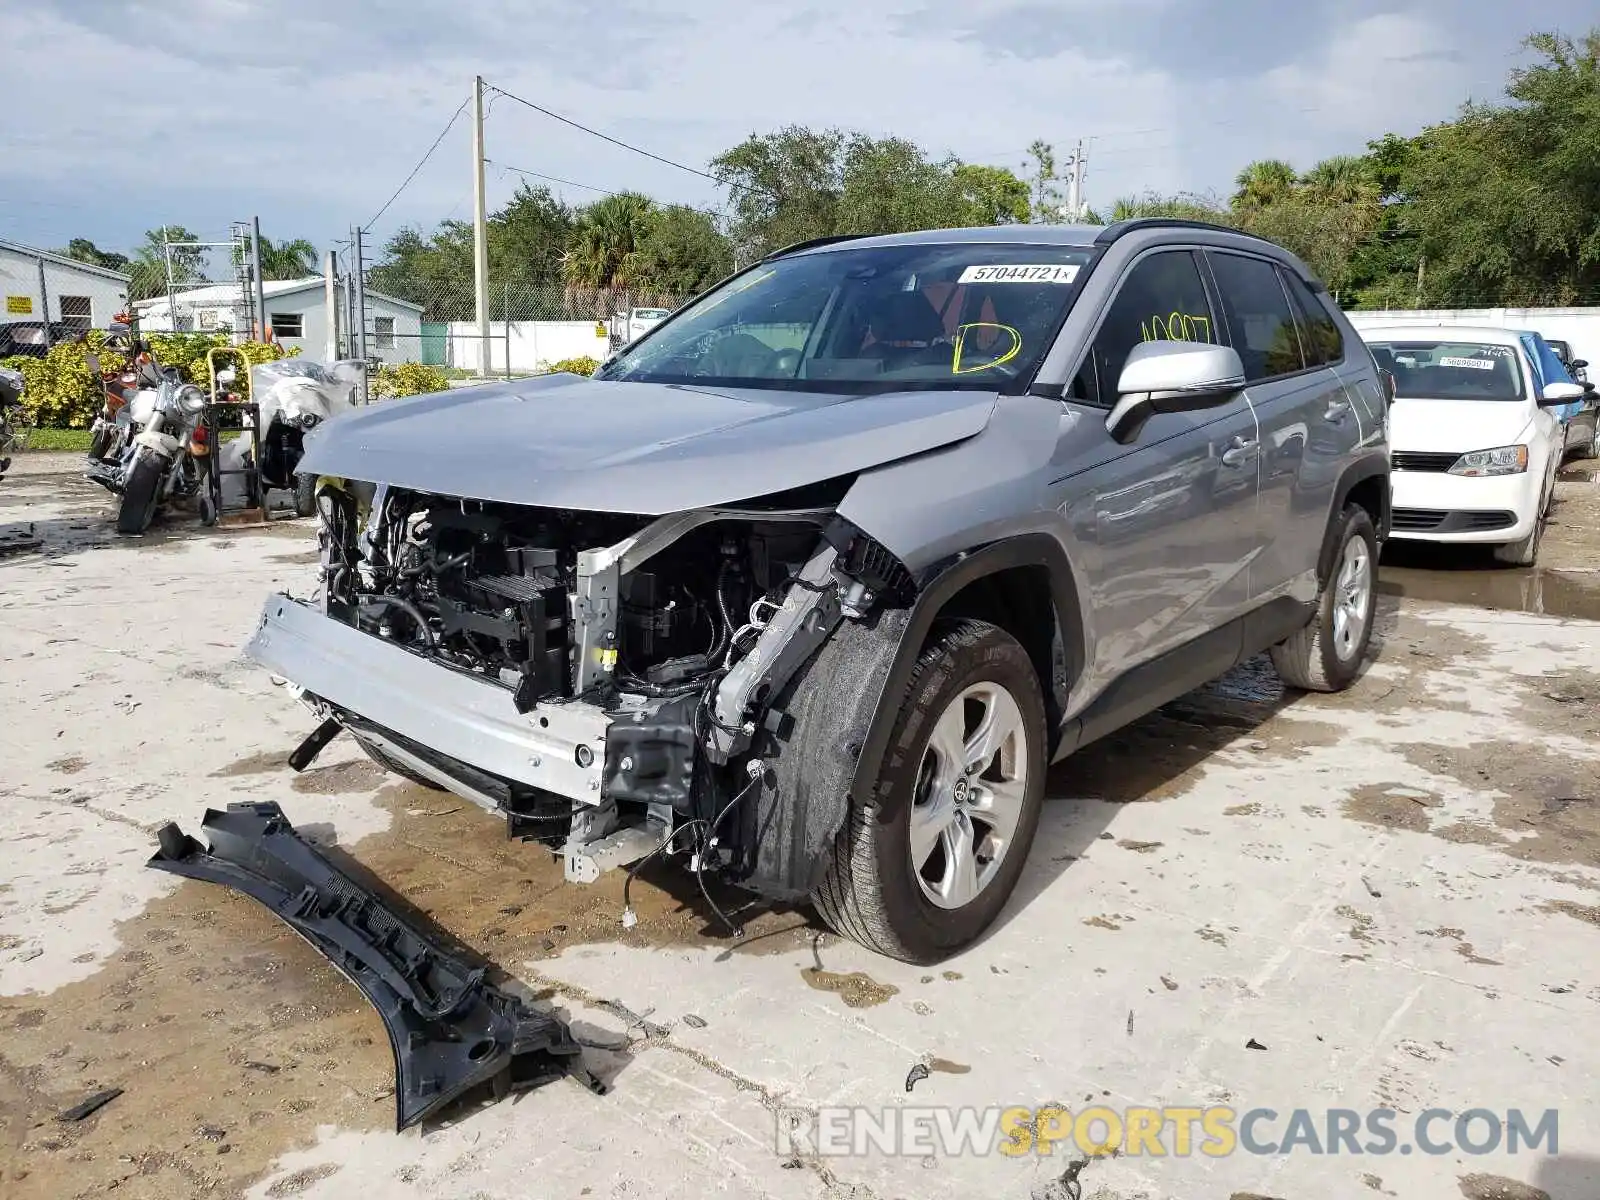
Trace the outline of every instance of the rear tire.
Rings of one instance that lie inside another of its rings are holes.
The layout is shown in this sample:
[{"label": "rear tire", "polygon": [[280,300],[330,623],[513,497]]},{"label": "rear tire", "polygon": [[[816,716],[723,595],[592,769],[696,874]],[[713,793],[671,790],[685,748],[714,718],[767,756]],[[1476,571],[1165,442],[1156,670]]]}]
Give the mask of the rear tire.
[{"label": "rear tire", "polygon": [[443,792],[448,790],[432,780],[414,772],[378,749],[357,738],[357,743],[369,758],[384,771],[398,775],[415,784],[433,791]]},{"label": "rear tire", "polygon": [[1315,617],[1308,625],[1269,651],[1272,662],[1283,683],[1293,688],[1328,693],[1345,690],[1356,679],[1370,643],[1375,606],[1378,551],[1376,533],[1370,514],[1358,505],[1347,506],[1338,519],[1330,565],[1321,585]]},{"label": "rear tire", "polygon": [[294,499],[296,515],[303,518],[314,516],[316,511],[315,491],[317,476],[309,474],[295,474],[294,479]]},{"label": "rear tire", "polygon": [[117,532],[126,535],[142,534],[151,523],[159,500],[159,493],[168,465],[155,453],[143,453],[136,458],[131,467],[124,488],[116,524]]},{"label": "rear tire", "polygon": [[835,931],[887,956],[922,965],[937,962],[975,942],[999,916],[1020,876],[1037,827],[1047,768],[1045,712],[1038,679],[1027,653],[1011,635],[990,623],[966,620],[938,627],[919,659],[902,703],[876,784],[866,797],[853,798],[826,873],[811,899],[824,919]]}]

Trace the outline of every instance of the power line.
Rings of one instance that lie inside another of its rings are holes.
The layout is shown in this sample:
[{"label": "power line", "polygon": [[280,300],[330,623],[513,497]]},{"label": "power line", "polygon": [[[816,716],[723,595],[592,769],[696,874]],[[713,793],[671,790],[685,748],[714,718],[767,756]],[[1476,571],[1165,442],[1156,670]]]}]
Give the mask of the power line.
[{"label": "power line", "polygon": [[724,186],[737,190],[750,190],[694,167],[654,153],[599,131],[495,86],[485,85],[492,91],[552,119],[626,150]]},{"label": "power line", "polygon": [[470,101],[470,97],[462,102],[428,150],[402,183],[374,216],[362,228],[363,232],[368,232],[419,173],[443,141]]},{"label": "power line", "polygon": [[[574,187],[612,197],[624,194],[612,190],[505,164],[486,157],[485,162],[494,166],[501,171],[512,173],[566,186]],[[667,207],[685,208],[713,218],[720,218],[722,214],[714,209],[687,204],[669,202],[665,202]]]},{"label": "power line", "polygon": [[516,167],[486,158],[486,162],[497,167],[503,171],[534,178],[549,182],[595,192],[608,196],[617,196],[621,193],[596,186],[557,177],[526,169]]}]

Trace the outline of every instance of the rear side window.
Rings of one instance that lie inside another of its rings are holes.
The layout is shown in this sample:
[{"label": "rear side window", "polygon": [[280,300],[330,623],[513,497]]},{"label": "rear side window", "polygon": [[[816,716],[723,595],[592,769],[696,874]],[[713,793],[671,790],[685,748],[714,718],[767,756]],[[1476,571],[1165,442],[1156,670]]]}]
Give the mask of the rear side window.
[{"label": "rear side window", "polygon": [[1084,363],[1072,385],[1068,398],[1109,408],[1116,401],[1118,379],[1134,346],[1151,341],[1181,341],[1220,343],[1214,316],[1194,255],[1188,251],[1162,251],[1140,259],[1124,277]]},{"label": "rear side window", "polygon": [[1295,319],[1275,265],[1265,260],[1211,251],[1210,259],[1232,341],[1243,363],[1247,381],[1253,382],[1297,372],[1305,368]]},{"label": "rear side window", "polygon": [[1337,324],[1324,305],[1301,278],[1285,270],[1281,276],[1300,321],[1302,349],[1308,366],[1322,366],[1341,362],[1344,357],[1343,339]]}]

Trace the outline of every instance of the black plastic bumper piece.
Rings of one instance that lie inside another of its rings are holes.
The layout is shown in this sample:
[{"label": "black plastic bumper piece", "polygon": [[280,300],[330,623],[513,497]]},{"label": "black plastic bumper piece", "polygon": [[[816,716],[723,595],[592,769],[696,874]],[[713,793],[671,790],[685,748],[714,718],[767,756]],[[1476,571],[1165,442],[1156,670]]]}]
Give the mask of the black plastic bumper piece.
[{"label": "black plastic bumper piece", "polygon": [[497,1098],[570,1075],[597,1092],[604,1090],[581,1066],[580,1049],[564,1023],[485,982],[485,968],[448,949],[374,892],[338,869],[298,835],[276,803],[233,803],[224,813],[208,808],[202,823],[210,848],[168,823],[158,832],[159,850],[147,865],[176,874],[232,887],[259,901],[325,955],[376,1006],[388,1034],[396,1063],[396,1122],[402,1130],[423,1120],[472,1089],[486,1084]]}]

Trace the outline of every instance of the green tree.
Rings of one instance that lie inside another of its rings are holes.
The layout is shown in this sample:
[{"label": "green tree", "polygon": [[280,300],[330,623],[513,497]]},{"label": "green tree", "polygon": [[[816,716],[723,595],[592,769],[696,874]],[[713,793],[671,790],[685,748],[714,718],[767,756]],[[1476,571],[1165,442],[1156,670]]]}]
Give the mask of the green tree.
[{"label": "green tree", "polygon": [[1035,140],[1028,149],[1028,155],[1035,164],[1029,185],[1032,202],[1032,220],[1042,223],[1055,223],[1061,220],[1060,211],[1067,201],[1061,189],[1053,145],[1042,140]]},{"label": "green tree", "polygon": [[1235,181],[1236,190],[1232,198],[1232,204],[1235,209],[1260,209],[1289,197],[1298,185],[1298,176],[1292,165],[1282,160],[1254,161],[1240,172]]},{"label": "green tree", "polygon": [[968,224],[971,214],[955,175],[955,162],[934,163],[914,143],[898,138],[875,139],[861,133],[849,137],[842,157],[841,184],[835,232],[843,234],[901,232],[920,229],[957,227]]},{"label": "green tree", "polygon": [[297,239],[276,243],[262,235],[259,251],[262,280],[291,280],[300,279],[319,273],[316,263],[317,253],[315,246],[307,239]]},{"label": "green tree", "polygon": [[583,288],[607,289],[627,286],[637,282],[638,259],[636,252],[644,237],[654,211],[653,201],[640,193],[626,192],[604,198],[579,210],[563,260],[563,275],[567,283]]},{"label": "green tree", "polygon": [[203,279],[204,249],[194,246],[173,246],[169,243],[200,241],[199,236],[180,225],[167,225],[146,232],[143,242],[135,249],[129,267],[132,278],[129,297],[130,302],[165,293],[167,287],[169,264],[172,284],[187,285]]},{"label": "green tree", "polygon": [[1455,121],[1426,130],[1403,169],[1401,183],[1409,204],[1405,221],[1425,259],[1428,303],[1533,305],[1570,303],[1600,292],[1600,28],[1578,39],[1555,33],[1533,34],[1523,45],[1535,55],[1534,63],[1511,72],[1506,104],[1467,104]]},{"label": "green tree", "polygon": [[729,232],[739,259],[746,262],[786,245],[834,234],[838,223],[838,208],[843,188],[842,152],[847,138],[839,129],[817,131],[799,126],[789,126],[769,135],[753,135],[711,161],[711,170],[731,191],[732,218]]},{"label": "green tree", "polygon": [[1350,204],[1376,201],[1378,194],[1377,184],[1366,158],[1339,154],[1319,162],[1301,177],[1300,183],[1310,197],[1321,203]]},{"label": "green tree", "polygon": [[964,224],[980,226],[1028,222],[1031,213],[1029,185],[1007,168],[964,163],[955,166],[953,174],[960,197],[966,208]]},{"label": "green tree", "polygon": [[1172,196],[1163,196],[1157,193],[1149,192],[1142,195],[1119,198],[1113,205],[1111,221],[1120,221],[1146,217],[1160,217],[1202,221],[1226,225],[1235,224],[1233,216],[1216,201],[1208,197],[1185,193]]},{"label": "green tree", "polygon": [[696,294],[731,273],[733,266],[732,246],[710,214],[680,204],[654,209],[649,215],[634,251],[633,274],[648,287],[680,297]]},{"label": "green tree", "polygon": [[111,270],[126,272],[131,264],[129,257],[120,253],[100,250],[91,240],[80,238],[72,238],[63,253],[72,259]]}]

